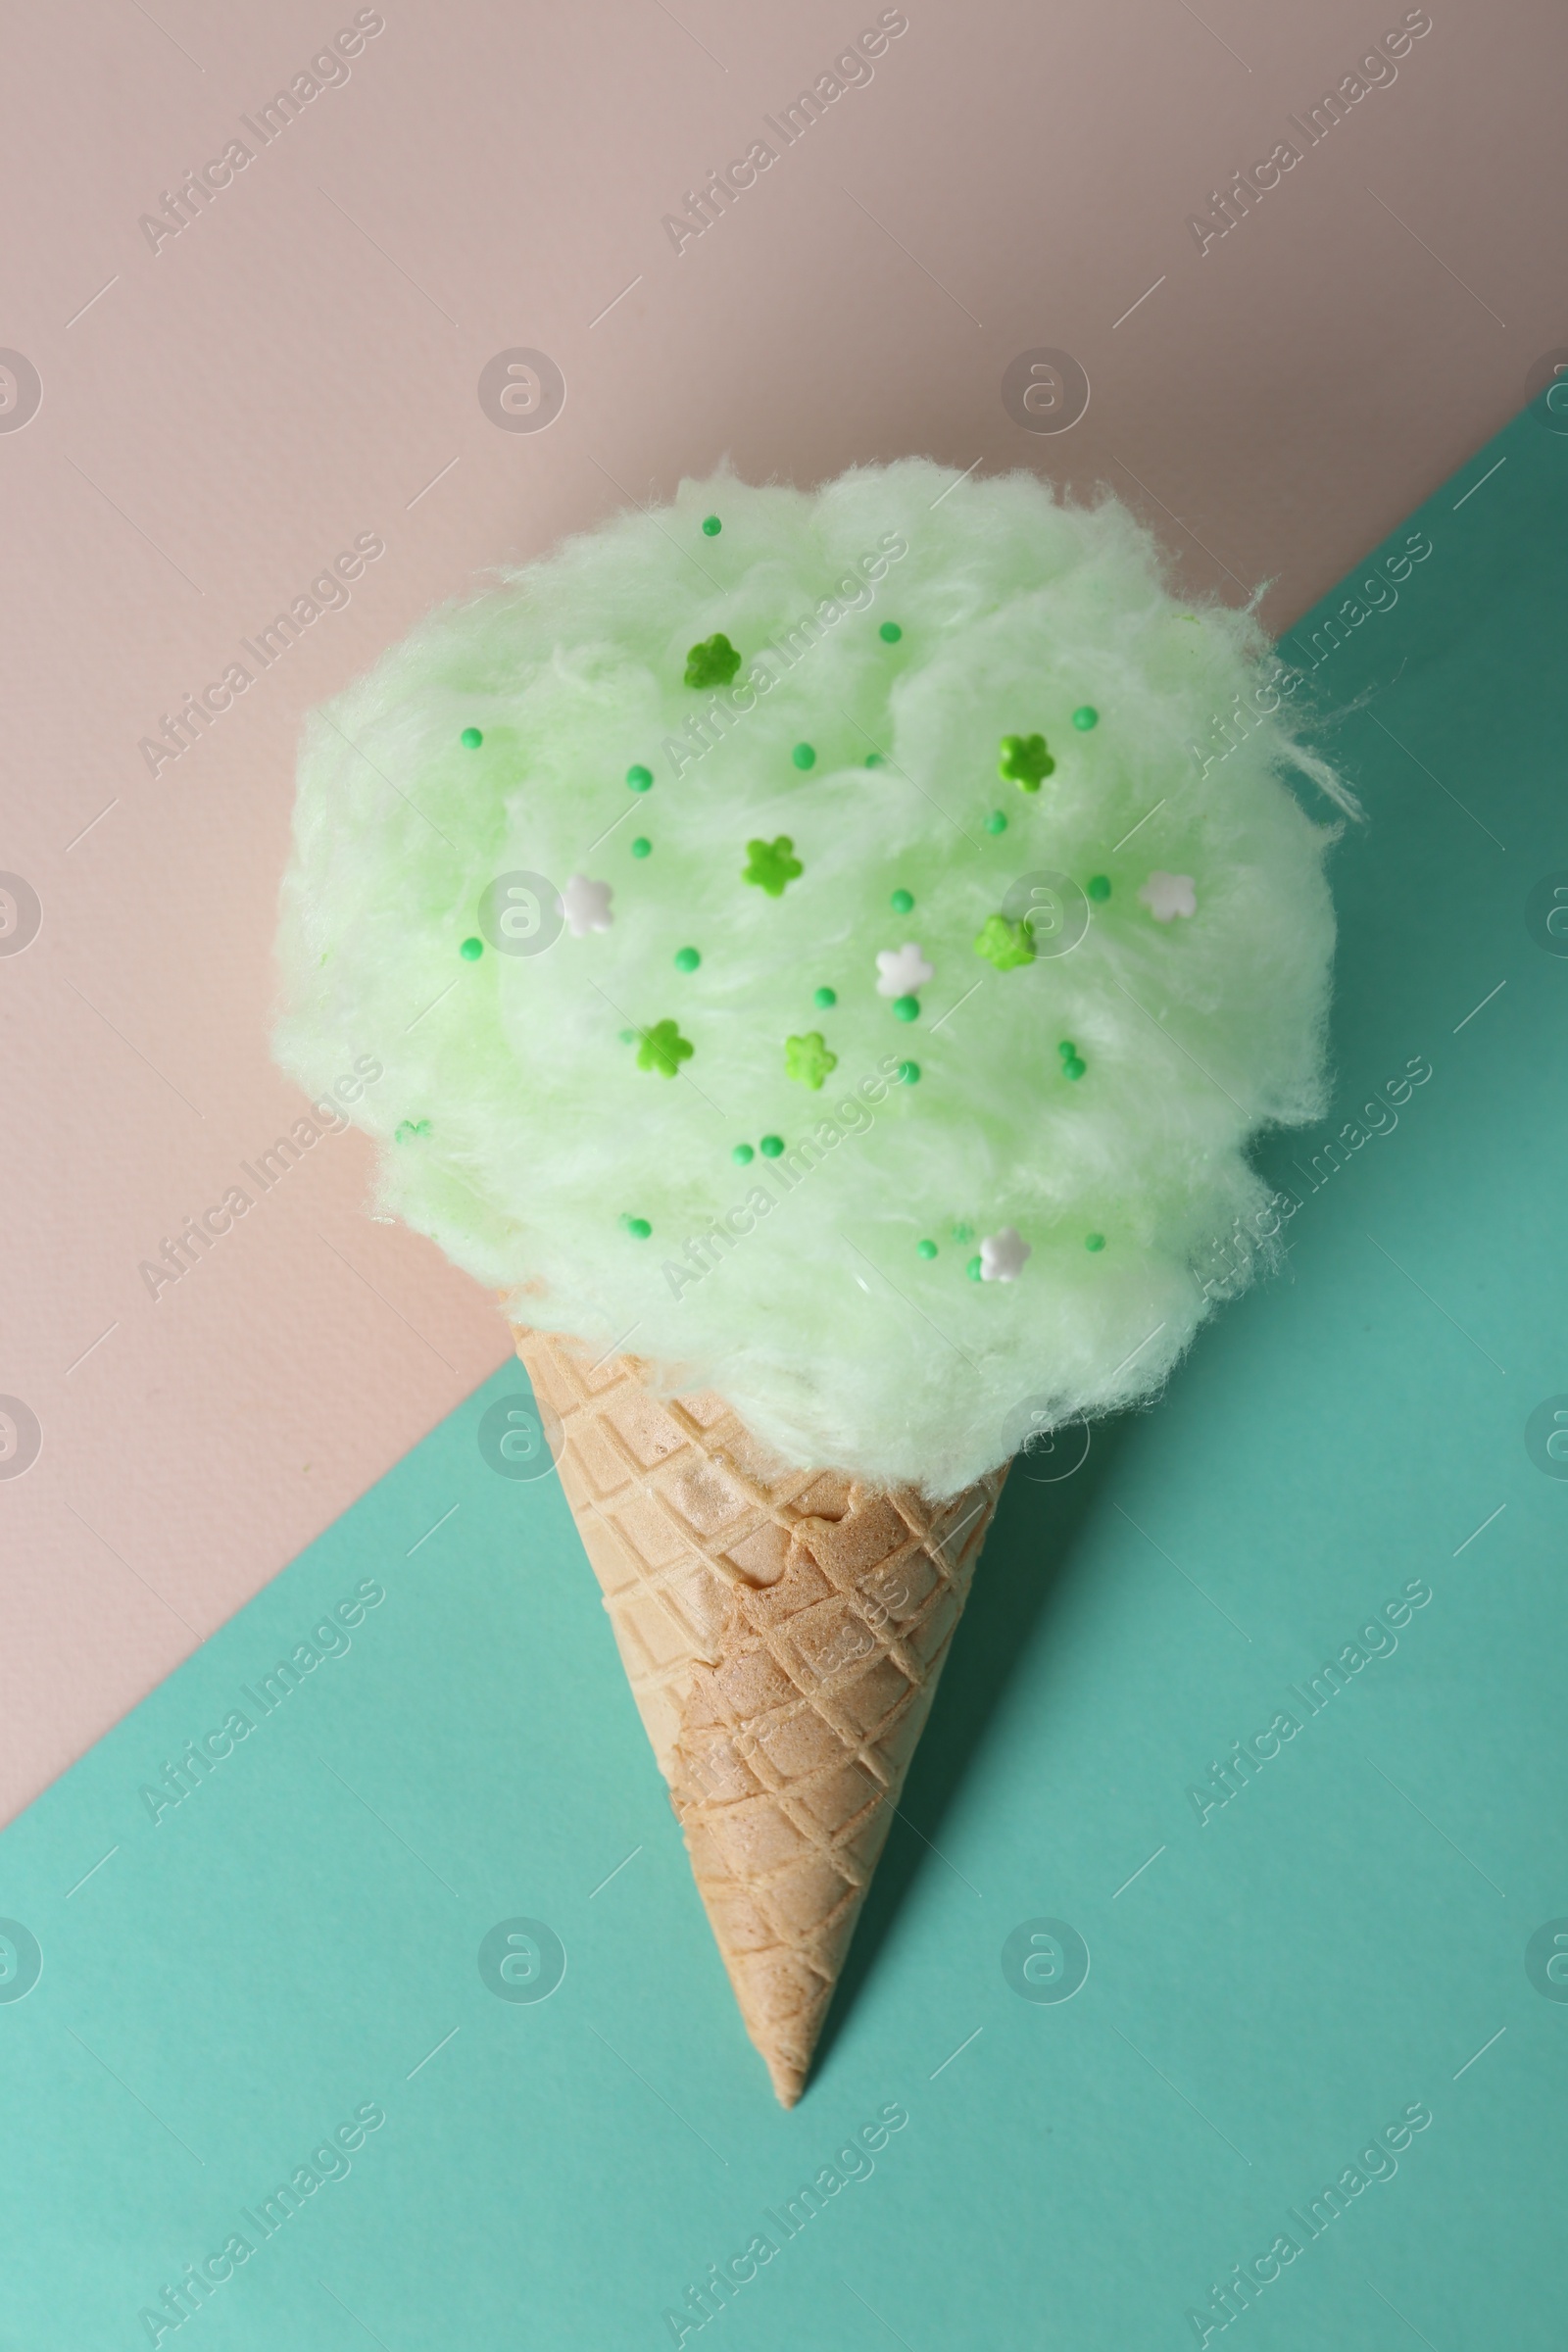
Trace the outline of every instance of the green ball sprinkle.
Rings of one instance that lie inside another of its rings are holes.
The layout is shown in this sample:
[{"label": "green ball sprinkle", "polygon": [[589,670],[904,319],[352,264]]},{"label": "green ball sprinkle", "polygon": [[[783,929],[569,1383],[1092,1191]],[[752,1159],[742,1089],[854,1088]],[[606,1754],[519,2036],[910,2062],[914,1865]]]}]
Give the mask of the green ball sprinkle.
[{"label": "green ball sprinkle", "polygon": [[647,837],[637,837],[630,843],[630,854],[636,858],[646,858],[651,853],[653,844]]},{"label": "green ball sprinkle", "polygon": [[921,1075],[920,1066],[912,1060],[904,1060],[900,1064],[897,1076],[900,1082],[912,1085],[919,1082]]},{"label": "green ball sprinkle", "polygon": [[1086,1074],[1087,1064],[1081,1057],[1075,1056],[1064,1063],[1064,1075],[1070,1080],[1076,1082]]},{"label": "green ball sprinkle", "polygon": [[912,911],[915,903],[912,894],[906,889],[898,888],[891,895],[890,904],[894,911],[903,914]]},{"label": "green ball sprinkle", "polygon": [[762,1136],[759,1147],[763,1156],[770,1158],[778,1158],[783,1152],[785,1148],[783,1139],[776,1135]]},{"label": "green ball sprinkle", "polygon": [[715,537],[722,531],[721,519],[715,514],[710,514],[702,521],[701,528],[705,536]]},{"label": "green ball sprinkle", "polygon": [[1099,712],[1095,708],[1086,705],[1075,710],[1072,714],[1072,724],[1077,730],[1086,732],[1095,728],[1099,722]]},{"label": "green ball sprinkle", "polygon": [[1087,895],[1095,903],[1103,903],[1111,896],[1111,885],[1107,876],[1096,875],[1087,883]]},{"label": "green ball sprinkle", "polygon": [[733,1147],[731,1153],[732,1160],[739,1164],[749,1164],[755,1157],[754,1148],[748,1143],[742,1143]]},{"label": "green ball sprinkle", "polygon": [[673,959],[676,970],[687,973],[697,969],[701,962],[700,953],[695,947],[686,946],[676,952]]},{"label": "green ball sprinkle", "polygon": [[1102,1251],[1105,1245],[1105,1237],[1098,1233],[1091,1233],[1085,1236],[1085,1249],[1092,1253]]},{"label": "green ball sprinkle", "polygon": [[483,740],[481,731],[476,727],[470,725],[462,730],[460,741],[465,748],[472,749],[479,748]]},{"label": "green ball sprinkle", "polygon": [[985,820],[985,830],[995,836],[1007,830],[1007,820],[1004,813],[999,810],[989,814]]},{"label": "green ball sprinkle", "polygon": [[791,755],[793,764],[800,770],[809,770],[815,763],[817,755],[810,743],[801,742],[794,746]]},{"label": "green ball sprinkle", "polygon": [[1058,1054],[1064,1062],[1069,1062],[1077,1056],[1077,1048],[1073,1041],[1064,1039],[1058,1043]]},{"label": "green ball sprinkle", "polygon": [[652,1230],[650,1222],[645,1217],[627,1216],[623,1220],[626,1230],[631,1236],[640,1240],[645,1240],[651,1236]]},{"label": "green ball sprinkle", "polygon": [[938,1246],[933,1240],[924,1239],[916,1244],[917,1255],[925,1260],[934,1259],[938,1254]]},{"label": "green ball sprinkle", "polygon": [[869,768],[877,768],[885,766],[887,762],[885,757],[879,753],[874,752],[866,757],[863,764]]},{"label": "green ball sprinkle", "polygon": [[469,961],[476,961],[483,955],[483,941],[477,937],[471,936],[461,942],[460,954],[463,958]]},{"label": "green ball sprinkle", "polygon": [[970,1281],[979,1282],[983,1279],[982,1257],[977,1254],[968,1260],[965,1271]]},{"label": "green ball sprinkle", "polygon": [[895,1017],[904,1022],[911,1022],[919,1016],[920,1006],[918,999],[911,995],[906,995],[895,1000],[892,1007]]},{"label": "green ball sprinkle", "polygon": [[825,985],[819,987],[814,991],[813,1002],[817,1007],[825,1009],[833,1007],[837,1002],[837,994],[833,988]]},{"label": "green ball sprinkle", "polygon": [[880,625],[879,635],[884,643],[891,644],[899,642],[903,635],[902,627],[895,622],[887,621]]},{"label": "green ball sprinkle", "polygon": [[952,1238],[956,1242],[961,1244],[967,1242],[973,1238],[973,1228],[965,1222],[960,1221],[954,1224],[952,1228]]},{"label": "green ball sprinkle", "polygon": [[625,780],[629,788],[638,793],[645,793],[652,787],[654,780],[652,770],[639,762],[627,768]]}]

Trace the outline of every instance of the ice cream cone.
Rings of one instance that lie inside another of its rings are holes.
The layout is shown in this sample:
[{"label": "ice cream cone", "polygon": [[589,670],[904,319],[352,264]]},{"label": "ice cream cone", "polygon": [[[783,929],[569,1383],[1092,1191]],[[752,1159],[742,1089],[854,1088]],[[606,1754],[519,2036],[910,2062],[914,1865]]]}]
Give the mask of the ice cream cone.
[{"label": "ice cream cone", "polygon": [[1003,1469],[938,1505],[911,1489],[873,1488],[836,1472],[793,1469],[755,1438],[732,1408],[710,1392],[660,1399],[636,1356],[601,1358],[568,1340],[518,1328],[515,1345],[537,1393],[561,1421],[560,1477],[604,1594],[627,1676],[683,1830],[695,1877],[748,2031],[785,2107],[799,2098],[871,1874],[879,1857],[1006,1471]]}]

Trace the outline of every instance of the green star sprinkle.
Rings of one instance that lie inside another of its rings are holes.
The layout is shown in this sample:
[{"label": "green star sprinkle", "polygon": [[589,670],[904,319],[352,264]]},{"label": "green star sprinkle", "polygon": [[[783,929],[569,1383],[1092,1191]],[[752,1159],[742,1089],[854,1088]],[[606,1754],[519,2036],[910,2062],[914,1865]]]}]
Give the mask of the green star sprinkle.
[{"label": "green star sprinkle", "polygon": [[905,915],[912,910],[915,903],[912,894],[906,889],[900,888],[891,893],[890,903],[892,910]]},{"label": "green star sprinkle", "polygon": [[1107,876],[1096,875],[1091,878],[1087,885],[1087,895],[1091,901],[1101,904],[1108,900],[1111,894],[1111,885]]},{"label": "green star sprinkle", "polygon": [[651,855],[653,845],[647,837],[636,837],[630,844],[630,853],[634,858],[642,859]]},{"label": "green star sprinkle", "polygon": [[748,864],[742,875],[743,881],[760,888],[771,898],[781,898],[788,883],[804,872],[803,863],[793,856],[793,842],[790,837],[778,836],[771,844],[756,839],[747,842]]},{"label": "green star sprinkle", "polygon": [[638,1069],[659,1072],[669,1079],[677,1075],[680,1063],[693,1056],[694,1047],[680,1035],[676,1021],[665,1018],[642,1032],[637,1060]]},{"label": "green star sprinkle", "polygon": [[824,985],[815,989],[813,1000],[817,1007],[825,1009],[833,1007],[837,1003],[837,995],[835,989]]},{"label": "green star sprinkle", "polygon": [[898,1082],[907,1084],[917,1084],[921,1076],[920,1065],[911,1060],[905,1060],[900,1063],[897,1075]]},{"label": "green star sprinkle", "polygon": [[1085,1236],[1085,1248],[1089,1252],[1094,1253],[1102,1250],[1105,1245],[1105,1237],[1098,1233],[1091,1233]]},{"label": "green star sprinkle", "polygon": [[779,1157],[785,1150],[784,1139],[772,1134],[762,1136],[759,1147],[763,1156],[771,1159]]},{"label": "green star sprinkle", "polygon": [[481,731],[470,724],[462,730],[460,741],[465,748],[475,749],[481,746],[483,739]]},{"label": "green star sprinkle", "polygon": [[715,514],[710,514],[702,521],[701,528],[705,536],[715,537],[722,531],[721,519]]},{"label": "green star sprinkle", "polygon": [[1001,738],[999,772],[1004,778],[1016,781],[1020,789],[1031,794],[1038,792],[1043,779],[1054,772],[1055,762],[1049,753],[1045,738],[1039,734],[1023,735],[1012,734]]},{"label": "green star sprinkle", "polygon": [[981,1256],[977,1254],[968,1260],[965,1271],[970,1281],[979,1282],[983,1279]]},{"label": "green star sprinkle", "polygon": [[625,780],[630,789],[640,794],[645,793],[652,787],[654,781],[653,772],[645,765],[637,763],[627,768]]},{"label": "green star sprinkle", "polygon": [[483,941],[476,936],[470,936],[461,943],[459,954],[465,960],[475,961],[483,955]]},{"label": "green star sprinkle", "polygon": [[820,1090],[826,1078],[837,1065],[838,1057],[827,1047],[821,1032],[811,1032],[802,1036],[789,1036],[785,1042],[785,1072],[790,1078],[804,1083],[814,1091]]},{"label": "green star sprinkle", "polygon": [[639,1216],[623,1215],[621,1222],[629,1235],[640,1240],[645,1240],[651,1236],[652,1230],[651,1223],[645,1218]]},{"label": "green star sprinkle", "polygon": [[813,746],[804,740],[793,747],[791,755],[792,761],[796,768],[803,771],[808,770],[814,766],[817,755]]},{"label": "green star sprinkle", "polygon": [[689,687],[699,689],[726,685],[731,681],[740,667],[741,656],[723,633],[719,632],[689,648],[683,681]]},{"label": "green star sprinkle", "polygon": [[1094,729],[1099,723],[1099,711],[1093,707],[1085,705],[1075,710],[1072,714],[1072,723],[1076,730],[1087,732]]},{"label": "green star sprinkle", "polygon": [[754,1148],[748,1143],[741,1143],[732,1148],[731,1156],[733,1161],[743,1165],[751,1163],[755,1156]]},{"label": "green star sprinkle", "polygon": [[919,1000],[912,995],[904,995],[894,1001],[892,1008],[896,1018],[904,1022],[910,1022],[918,1018],[920,1010]]},{"label": "green star sprinkle", "polygon": [[902,639],[903,631],[900,625],[890,620],[880,624],[879,635],[883,643],[894,644]]},{"label": "green star sprinkle", "polygon": [[933,1240],[924,1239],[916,1244],[916,1251],[918,1256],[925,1260],[934,1259],[938,1254],[938,1246]]},{"label": "green star sprinkle", "polygon": [[1007,819],[1004,812],[998,810],[990,813],[985,820],[985,828],[987,832],[996,835],[1004,832],[1007,828]]},{"label": "green star sprinkle", "polygon": [[699,967],[702,959],[700,953],[695,947],[682,947],[676,952],[673,959],[675,968],[684,973],[692,972]]},{"label": "green star sprinkle", "polygon": [[431,1132],[431,1122],[428,1118],[416,1121],[406,1120],[400,1123],[395,1131],[394,1141],[401,1144],[411,1138],[428,1136]]},{"label": "green star sprinkle", "polygon": [[1033,937],[1026,923],[1019,921],[1015,922],[999,913],[989,916],[973,943],[975,953],[993,963],[1000,972],[1020,968],[1032,962],[1034,956]]}]

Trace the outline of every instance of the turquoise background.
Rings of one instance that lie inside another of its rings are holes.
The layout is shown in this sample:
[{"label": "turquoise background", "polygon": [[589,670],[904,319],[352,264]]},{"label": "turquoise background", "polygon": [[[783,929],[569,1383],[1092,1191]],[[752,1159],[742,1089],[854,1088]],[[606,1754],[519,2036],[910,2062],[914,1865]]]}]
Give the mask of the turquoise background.
[{"label": "turquoise background", "polygon": [[[744,2034],[560,1490],[493,1475],[474,1438],[483,1407],[523,1385],[509,1369],[462,1407],[0,1838],[0,1911],[37,1937],[43,1972],[24,1999],[0,1999],[5,2352],[113,2352],[154,2340],[140,2315],[359,2108],[378,2102],[385,2123],[167,2342],[239,2352],[658,2346],[675,2339],[662,2316],[895,2100],[908,2123],[739,2293],[720,2324],[730,2350],[1035,2345],[1116,2352],[1198,2342],[1188,2310],[1288,2230],[1303,2248],[1236,2325],[1255,2352],[1560,2347],[1568,2009],[1526,1975],[1526,1941],[1567,1909],[1564,1484],[1531,1460],[1525,1422],[1568,1383],[1562,1209],[1568,1102],[1560,1071],[1568,966],[1526,928],[1531,888],[1568,862],[1564,779],[1568,442],[1527,412],[1415,515],[1434,552],[1314,672],[1312,690],[1370,815],[1333,857],[1342,926],[1332,1119],[1262,1157],[1300,1197],[1283,1269],[1218,1316],[1155,1411],[1100,1428],[1075,1476],[1010,1481],[807,2098],[784,2116]],[[386,1597],[192,1794],[154,1823],[138,1791],[366,1578]],[[1432,1599],[1227,1805],[1200,1818],[1188,1790],[1276,1713],[1410,1579]],[[546,2001],[503,2001],[480,1979],[480,1939],[517,1915],[546,1921],[566,1947],[565,1979]],[[1020,1998],[1000,1964],[1010,1932],[1041,1916],[1070,1923],[1092,1959],[1072,1999]],[[1289,2219],[1416,2101],[1433,2121],[1317,2239]],[[1432,1077],[1315,1192],[1295,1172],[1413,1056]]]}]

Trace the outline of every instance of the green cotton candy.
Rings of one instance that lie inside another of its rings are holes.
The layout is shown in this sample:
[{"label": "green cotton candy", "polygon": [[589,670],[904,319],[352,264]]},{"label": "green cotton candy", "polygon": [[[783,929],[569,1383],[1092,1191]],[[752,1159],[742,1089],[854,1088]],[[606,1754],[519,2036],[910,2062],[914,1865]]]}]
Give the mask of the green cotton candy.
[{"label": "green cotton candy", "polygon": [[[1174,601],[1151,536],[1114,499],[1075,508],[1027,473],[990,480],[912,461],[855,470],[811,494],[718,477],[685,485],[667,511],[622,514],[472,602],[438,611],[308,726],[281,921],[278,1060],[315,1096],[357,1054],[382,1068],[349,1112],[381,1147],[378,1200],[504,1298],[515,1319],[651,1358],[669,1388],[713,1388],[790,1460],[951,1494],[1004,1459],[1030,1428],[1132,1403],[1158,1389],[1233,1269],[1267,1195],[1246,1154],[1258,1129],[1318,1116],[1334,926],[1319,828],[1283,780],[1293,766],[1347,808],[1339,779],[1297,739],[1261,628],[1251,613]],[[721,640],[740,655],[732,679],[689,686],[689,656]],[[1220,757],[1216,719],[1273,697],[1275,710]],[[980,1252],[917,1253],[922,1236],[974,1231]],[[993,831],[1001,775],[1013,770],[1005,830]]]}]

